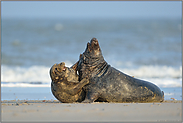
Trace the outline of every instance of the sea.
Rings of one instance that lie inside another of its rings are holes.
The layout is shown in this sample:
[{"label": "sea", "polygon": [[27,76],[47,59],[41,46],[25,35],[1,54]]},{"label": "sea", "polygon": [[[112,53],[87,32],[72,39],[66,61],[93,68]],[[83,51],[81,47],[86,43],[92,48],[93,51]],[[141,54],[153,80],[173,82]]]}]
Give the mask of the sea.
[{"label": "sea", "polygon": [[151,82],[158,86],[165,93],[165,100],[182,100],[182,56],[181,52],[182,48],[182,35],[181,37],[182,28],[181,19],[177,18],[158,18],[144,19],[136,18],[138,19],[112,18],[87,18],[40,18],[2,18],[1,23],[1,100],[56,100],[51,91],[51,80],[49,72],[50,68],[56,63],[65,62],[67,67],[71,66],[79,60],[79,55],[85,51],[87,43],[94,37],[98,39],[104,58],[109,64],[124,73],[139,79]]}]

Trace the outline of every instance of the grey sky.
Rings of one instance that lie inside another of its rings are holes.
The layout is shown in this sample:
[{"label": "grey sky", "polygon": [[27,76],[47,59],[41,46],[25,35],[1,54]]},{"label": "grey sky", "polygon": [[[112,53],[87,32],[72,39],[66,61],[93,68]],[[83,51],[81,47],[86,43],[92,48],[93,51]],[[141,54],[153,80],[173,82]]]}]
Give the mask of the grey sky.
[{"label": "grey sky", "polygon": [[2,1],[1,4],[1,17],[4,18],[8,17],[8,18],[12,17],[21,18],[46,18],[44,17],[51,18],[77,18],[75,17],[84,18],[89,18],[87,17],[94,18],[147,18],[157,18],[161,17],[166,18],[177,18],[177,17],[181,18],[182,16],[182,2],[180,1],[139,1],[141,2],[132,1],[126,2],[128,1],[76,1],[78,2],[70,1],[39,1],[41,2],[35,1],[18,1],[20,2],[14,1]]}]

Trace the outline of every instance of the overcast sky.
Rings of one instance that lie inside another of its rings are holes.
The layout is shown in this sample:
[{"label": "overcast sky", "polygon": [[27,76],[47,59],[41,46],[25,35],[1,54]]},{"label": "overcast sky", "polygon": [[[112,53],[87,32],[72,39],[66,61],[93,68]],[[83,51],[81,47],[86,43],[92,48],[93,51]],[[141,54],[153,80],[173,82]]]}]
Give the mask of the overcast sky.
[{"label": "overcast sky", "polygon": [[181,1],[139,1],[141,2],[132,1],[126,2],[128,1],[76,1],[78,2],[70,1],[31,1],[2,1],[1,6],[1,17],[4,18],[46,18],[44,17],[51,18],[89,18],[87,17],[94,18],[147,18],[157,18],[161,17],[170,18],[178,18],[176,17],[182,18],[182,5]]}]

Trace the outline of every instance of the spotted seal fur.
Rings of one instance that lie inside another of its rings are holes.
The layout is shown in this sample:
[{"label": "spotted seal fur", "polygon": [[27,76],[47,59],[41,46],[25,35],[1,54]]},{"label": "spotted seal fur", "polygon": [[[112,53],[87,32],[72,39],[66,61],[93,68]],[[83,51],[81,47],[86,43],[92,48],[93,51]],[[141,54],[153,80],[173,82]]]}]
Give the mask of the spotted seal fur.
[{"label": "spotted seal fur", "polygon": [[64,103],[68,103],[79,102],[83,101],[85,99],[85,95],[86,95],[82,88],[87,84],[89,83],[89,80],[86,78],[85,78],[80,81],[78,81],[79,78],[76,71],[77,65],[79,63],[77,63],[70,68],[66,67],[64,62],[63,62],[59,64],[55,64],[51,67],[50,72],[50,76],[52,80],[51,85],[51,90],[54,96],[60,101]]}]

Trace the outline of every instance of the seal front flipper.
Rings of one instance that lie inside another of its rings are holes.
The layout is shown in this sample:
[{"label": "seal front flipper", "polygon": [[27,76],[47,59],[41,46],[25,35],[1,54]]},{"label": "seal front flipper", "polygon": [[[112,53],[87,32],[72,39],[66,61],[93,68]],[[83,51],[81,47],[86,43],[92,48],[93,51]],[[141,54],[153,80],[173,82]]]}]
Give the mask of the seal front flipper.
[{"label": "seal front flipper", "polygon": [[75,64],[71,66],[71,68],[77,71],[79,62],[80,58],[81,60],[82,54],[80,54],[79,59]]},{"label": "seal front flipper", "polygon": [[80,92],[85,85],[89,84],[89,80],[86,78],[85,78],[83,79],[78,83],[74,84],[76,85],[74,86],[73,87],[68,89],[68,86],[67,86],[64,88],[62,89],[69,94],[74,96],[75,95]]},{"label": "seal front flipper", "polygon": [[85,99],[85,100],[80,103],[92,103],[94,101],[87,99]]},{"label": "seal front flipper", "polygon": [[81,102],[83,103],[92,103],[99,98],[99,93],[93,92],[88,91],[87,93],[84,101]]},{"label": "seal front flipper", "polygon": [[79,61],[78,61],[73,65],[70,67],[75,70],[76,72],[77,68]]}]

